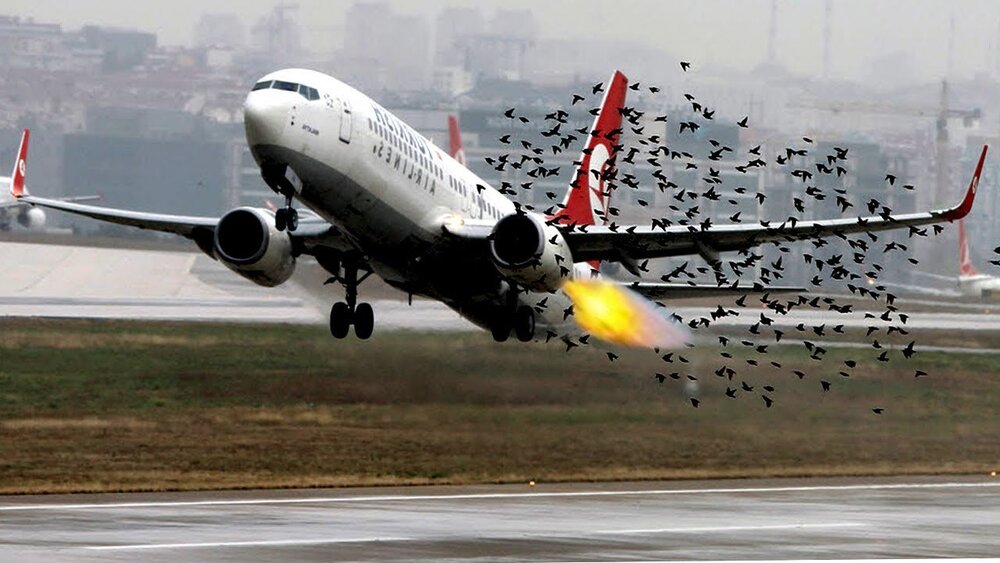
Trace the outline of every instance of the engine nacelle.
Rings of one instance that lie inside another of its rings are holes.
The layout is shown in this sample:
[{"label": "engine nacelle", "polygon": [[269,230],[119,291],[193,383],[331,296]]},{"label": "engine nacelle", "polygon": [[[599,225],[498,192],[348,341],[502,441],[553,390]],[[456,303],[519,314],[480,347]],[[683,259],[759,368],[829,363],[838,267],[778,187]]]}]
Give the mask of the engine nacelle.
[{"label": "engine nacelle", "polygon": [[43,229],[46,221],[46,215],[42,209],[35,207],[26,207],[17,215],[17,220],[20,225],[32,231],[39,231]]},{"label": "engine nacelle", "polygon": [[217,259],[233,271],[261,286],[272,287],[282,284],[290,278],[294,271],[295,263],[291,237],[286,231],[277,231],[274,215],[267,210],[242,206],[229,212],[219,220],[214,232],[214,252]]},{"label": "engine nacelle", "polygon": [[545,220],[536,214],[515,213],[502,218],[495,226],[490,237],[490,246],[491,256],[496,267],[505,277],[523,287],[538,291],[554,291],[560,288],[563,282],[573,275],[573,258],[567,243],[559,230],[553,226],[546,224]]}]

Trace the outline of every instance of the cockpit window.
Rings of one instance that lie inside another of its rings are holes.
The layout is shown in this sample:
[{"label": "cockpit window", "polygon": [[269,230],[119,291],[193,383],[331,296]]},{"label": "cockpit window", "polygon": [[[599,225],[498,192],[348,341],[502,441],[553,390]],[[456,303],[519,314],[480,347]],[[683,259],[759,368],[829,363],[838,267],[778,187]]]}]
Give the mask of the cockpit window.
[{"label": "cockpit window", "polygon": [[319,99],[319,95],[317,90],[313,88],[309,87],[305,85],[299,85],[299,93],[308,100],[314,101]]},{"label": "cockpit window", "polygon": [[316,89],[305,85],[290,82],[275,80],[277,81],[262,81],[255,84],[251,91],[267,89],[275,89],[292,92],[296,92],[308,100],[313,101],[320,99],[320,94]]},{"label": "cockpit window", "polygon": [[315,101],[320,98],[319,91],[312,87],[304,84],[297,84],[294,82],[286,82],[282,80],[263,80],[255,84],[251,92],[270,89],[279,90],[283,90],[287,92],[298,92],[299,95],[308,100]]}]

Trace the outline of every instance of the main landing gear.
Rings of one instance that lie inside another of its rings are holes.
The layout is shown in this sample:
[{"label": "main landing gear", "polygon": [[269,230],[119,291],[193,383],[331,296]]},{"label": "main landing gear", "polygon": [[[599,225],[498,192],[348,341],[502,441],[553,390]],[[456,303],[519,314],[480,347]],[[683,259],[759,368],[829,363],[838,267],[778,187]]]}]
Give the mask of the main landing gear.
[{"label": "main landing gear", "polygon": [[333,305],[330,312],[330,332],[336,339],[344,339],[348,334],[353,324],[356,336],[363,340],[370,338],[374,328],[374,311],[369,303],[357,303],[357,287],[372,273],[368,270],[359,280],[357,266],[346,262],[343,267],[343,274],[330,278],[327,283],[339,282],[344,285],[346,293],[346,302],[338,302]]},{"label": "main landing gear", "polygon": [[490,326],[491,333],[495,341],[504,342],[508,339],[512,331],[518,340],[522,342],[529,342],[534,339],[535,331],[535,311],[530,307],[525,305],[517,306],[517,290],[513,288],[508,292],[507,305],[498,308]]}]

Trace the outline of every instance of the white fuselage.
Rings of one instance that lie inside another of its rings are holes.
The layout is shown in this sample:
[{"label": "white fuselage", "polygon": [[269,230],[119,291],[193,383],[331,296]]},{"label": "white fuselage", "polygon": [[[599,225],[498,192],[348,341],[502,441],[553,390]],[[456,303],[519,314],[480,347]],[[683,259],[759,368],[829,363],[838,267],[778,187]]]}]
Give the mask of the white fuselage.
[{"label": "white fuselage", "polygon": [[[497,220],[516,211],[513,202],[364,94],[327,75],[307,70],[281,70],[262,78],[259,84],[276,80],[283,85],[251,91],[244,106],[248,145],[261,169],[286,166],[294,173],[297,199],[345,233],[373,270],[389,283],[403,290],[440,299],[480,326],[487,326],[493,311],[505,304],[507,285],[483,248],[470,248],[470,242],[447,236],[441,228],[446,222],[468,220]],[[520,292],[517,299],[529,306],[548,296],[547,307],[537,318],[537,324],[564,333],[569,325],[562,312],[570,303],[562,291],[551,295]],[[306,95],[289,89],[288,84],[305,85]],[[579,264],[574,272],[589,272],[589,266]]]},{"label": "white fuselage", "polygon": [[987,297],[1000,296],[1000,278],[981,274],[974,276],[961,276],[959,279],[959,288],[962,295],[974,297]]}]

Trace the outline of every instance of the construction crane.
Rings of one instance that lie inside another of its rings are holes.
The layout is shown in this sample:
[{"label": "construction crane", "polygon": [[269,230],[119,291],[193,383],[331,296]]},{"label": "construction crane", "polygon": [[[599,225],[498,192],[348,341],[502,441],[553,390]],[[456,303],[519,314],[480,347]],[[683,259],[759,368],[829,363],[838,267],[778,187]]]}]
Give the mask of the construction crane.
[{"label": "construction crane", "polygon": [[959,117],[967,128],[976,125],[983,115],[980,109],[959,109],[949,107],[949,89],[947,80],[942,80],[941,85],[940,102],[938,107],[903,106],[889,103],[876,103],[864,101],[827,101],[812,99],[793,101],[788,104],[788,108],[805,109],[838,113],[858,113],[908,116],[918,118],[930,118],[936,120],[935,154],[936,163],[934,205],[942,205],[950,176],[948,168],[948,145],[949,141],[948,120]]}]

